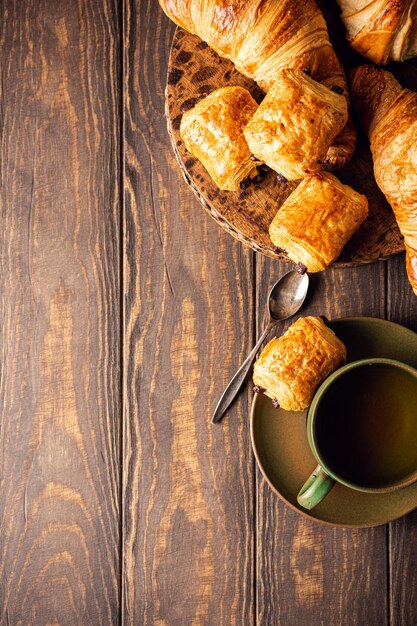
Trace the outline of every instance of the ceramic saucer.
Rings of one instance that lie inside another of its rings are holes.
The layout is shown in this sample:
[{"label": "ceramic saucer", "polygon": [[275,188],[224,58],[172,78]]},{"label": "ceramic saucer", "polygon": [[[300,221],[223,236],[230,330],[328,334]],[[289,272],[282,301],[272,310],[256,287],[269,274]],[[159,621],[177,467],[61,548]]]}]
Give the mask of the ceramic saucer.
[{"label": "ceramic saucer", "polygon": [[[251,415],[251,434],[253,450],[259,466],[265,478],[274,492],[295,509],[315,521],[345,527],[363,527],[381,525],[400,517],[417,507],[417,483],[401,490],[388,494],[368,494],[352,490],[337,484],[323,501],[311,511],[304,510],[297,502],[297,494],[307,478],[317,465],[308,445],[306,431],[306,412],[288,412],[281,409],[274,409],[270,400],[263,395],[255,395]],[[359,317],[336,320],[329,324],[337,335],[347,346],[347,362],[370,357],[385,357],[395,359],[417,367],[417,334],[402,326],[385,320],[374,318]]]}]

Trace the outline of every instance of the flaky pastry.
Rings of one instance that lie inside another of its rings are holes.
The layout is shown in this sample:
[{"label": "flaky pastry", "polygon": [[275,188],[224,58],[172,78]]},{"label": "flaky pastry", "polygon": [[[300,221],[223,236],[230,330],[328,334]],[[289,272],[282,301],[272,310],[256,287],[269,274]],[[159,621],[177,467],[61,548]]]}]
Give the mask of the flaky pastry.
[{"label": "flaky pastry", "polygon": [[347,102],[343,95],[335,92],[314,80],[303,71],[287,69],[279,73],[273,85],[244,130],[245,137],[252,153],[266,164],[289,180],[297,180],[322,169],[329,147],[346,123],[348,118]]},{"label": "flaky pastry", "polygon": [[298,411],[306,409],[309,405],[317,388],[324,379],[346,360],[346,348],[331,329],[319,317],[305,317],[297,320],[281,337],[272,339],[264,348],[254,366],[253,381],[259,391],[263,391],[270,398],[285,410]]},{"label": "flaky pastry", "polygon": [[399,228],[403,236],[406,249],[406,266],[408,277],[414,292],[417,296],[417,93],[402,88],[391,73],[365,64],[352,72],[352,96],[359,119],[369,136],[374,165],[375,180],[393,209]]},{"label": "flaky pastry", "polygon": [[340,182],[335,176],[326,172],[321,173],[305,178],[284,202],[272,222],[269,229],[270,237],[274,245],[285,250],[294,262],[303,264],[311,273],[326,269],[340,254],[344,246],[368,215],[368,202],[366,197]]},{"label": "flaky pastry", "polygon": [[342,10],[341,18],[345,25],[349,42],[353,49],[377,64],[385,64],[392,60],[401,61],[417,56],[417,0],[337,0]]},{"label": "flaky pastry", "polygon": [[219,188],[225,190],[237,190],[241,181],[246,178],[254,167],[254,163],[251,159],[251,153],[244,136],[243,129],[256,110],[258,105],[247,90],[241,87],[225,87],[216,90],[183,115],[180,128],[181,136],[188,150],[199,159]]}]

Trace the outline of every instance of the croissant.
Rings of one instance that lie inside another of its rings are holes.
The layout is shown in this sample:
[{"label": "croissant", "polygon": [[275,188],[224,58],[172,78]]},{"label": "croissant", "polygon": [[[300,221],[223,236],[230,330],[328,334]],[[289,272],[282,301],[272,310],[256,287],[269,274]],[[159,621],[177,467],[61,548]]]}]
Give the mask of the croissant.
[{"label": "croissant", "polygon": [[414,292],[417,296],[417,93],[402,88],[391,73],[365,64],[352,71],[351,92],[356,111],[365,131],[369,135],[371,150],[373,157],[375,179],[393,209],[400,230],[403,236],[406,250],[406,266],[408,277]]},{"label": "croissant", "polygon": [[279,72],[273,85],[244,130],[244,134],[252,153],[266,164],[289,180],[296,180],[321,169],[329,147],[342,128],[347,124],[348,112],[346,99],[340,93],[340,88],[335,92],[314,80],[303,71],[287,69]]},{"label": "croissant", "polygon": [[186,146],[189,151],[200,160],[220,189],[229,190],[238,190],[240,184],[254,168],[254,163],[251,159],[251,153],[243,134],[243,129],[256,110],[258,105],[247,90],[241,87],[225,87],[217,89],[184,114],[181,121],[180,132]]},{"label": "croissant", "polygon": [[[229,58],[240,72],[256,81],[266,92],[271,87],[278,72],[287,68],[301,69],[308,68],[314,79],[329,87],[338,86],[344,90],[344,97],[348,99],[346,81],[343,69],[330,43],[325,21],[314,0],[249,0],[245,2],[232,0],[158,0],[162,8],[175,23],[204,40],[221,56]],[[329,150],[326,159],[330,166],[340,167],[349,161],[355,148],[356,134],[352,124],[348,123]]]},{"label": "croissant", "polygon": [[378,64],[387,64],[390,60],[401,61],[417,56],[417,0],[337,0],[342,12],[341,17],[347,31],[347,37],[352,48],[359,53]]},{"label": "croissant", "polygon": [[331,329],[319,317],[306,317],[298,319],[280,338],[273,338],[264,348],[254,366],[253,379],[255,386],[255,391],[264,393],[273,400],[275,406],[281,406],[284,410],[297,411],[306,409],[309,405],[317,388],[324,379],[346,360],[346,348]]},{"label": "croissant", "polygon": [[347,185],[342,184],[336,177],[329,173],[323,173],[305,178],[282,205],[272,222],[269,231],[272,242],[277,246],[287,251],[289,257],[296,263],[301,263],[308,271],[315,272],[326,269],[339,255],[344,245],[368,215],[368,202],[365,196],[357,192]]}]

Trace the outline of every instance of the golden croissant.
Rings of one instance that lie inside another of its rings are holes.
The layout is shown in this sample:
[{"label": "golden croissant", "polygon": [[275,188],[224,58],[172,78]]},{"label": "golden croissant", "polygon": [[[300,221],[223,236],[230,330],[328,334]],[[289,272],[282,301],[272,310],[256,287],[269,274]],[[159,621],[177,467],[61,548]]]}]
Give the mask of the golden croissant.
[{"label": "golden croissant", "polygon": [[400,230],[404,238],[406,250],[406,265],[408,278],[417,296],[417,93],[403,88],[390,72],[367,65],[355,69],[352,74],[351,87],[352,100],[364,130],[368,133],[373,157],[375,179],[393,209]]},{"label": "golden croissant", "polygon": [[341,17],[346,28],[348,41],[353,49],[377,64],[387,64],[390,60],[401,61],[417,56],[417,0],[337,0],[342,12]]},{"label": "golden croissant", "polygon": [[[250,0],[238,2],[231,0],[159,0],[160,5],[168,16],[178,25],[207,42],[221,56],[230,59],[241,73],[253,79],[267,92],[271,86],[278,72],[283,69],[307,69],[315,80],[329,87],[339,88],[348,100],[346,81],[343,69],[330,42],[325,21],[314,0]],[[340,167],[349,161],[355,148],[356,134],[350,120],[328,150],[326,162],[333,167]]]},{"label": "golden croissant", "polygon": [[346,348],[331,329],[326,326],[322,319],[310,316],[298,319],[281,337],[272,339],[263,349],[254,366],[253,377],[256,392],[263,393],[272,399],[275,406],[281,406],[284,410],[297,411],[306,409],[309,405],[317,388],[324,379],[346,360]]}]

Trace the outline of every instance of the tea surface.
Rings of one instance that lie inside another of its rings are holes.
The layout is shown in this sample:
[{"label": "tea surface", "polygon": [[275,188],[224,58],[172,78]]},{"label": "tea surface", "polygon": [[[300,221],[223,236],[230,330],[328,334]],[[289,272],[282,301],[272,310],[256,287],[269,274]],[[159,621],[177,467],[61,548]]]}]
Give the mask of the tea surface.
[{"label": "tea surface", "polygon": [[315,427],[317,447],[328,468],[341,478],[360,486],[374,488],[389,486],[405,479],[417,470],[417,380],[410,373],[385,364],[372,364],[351,370],[334,382],[324,396],[319,406]]}]

